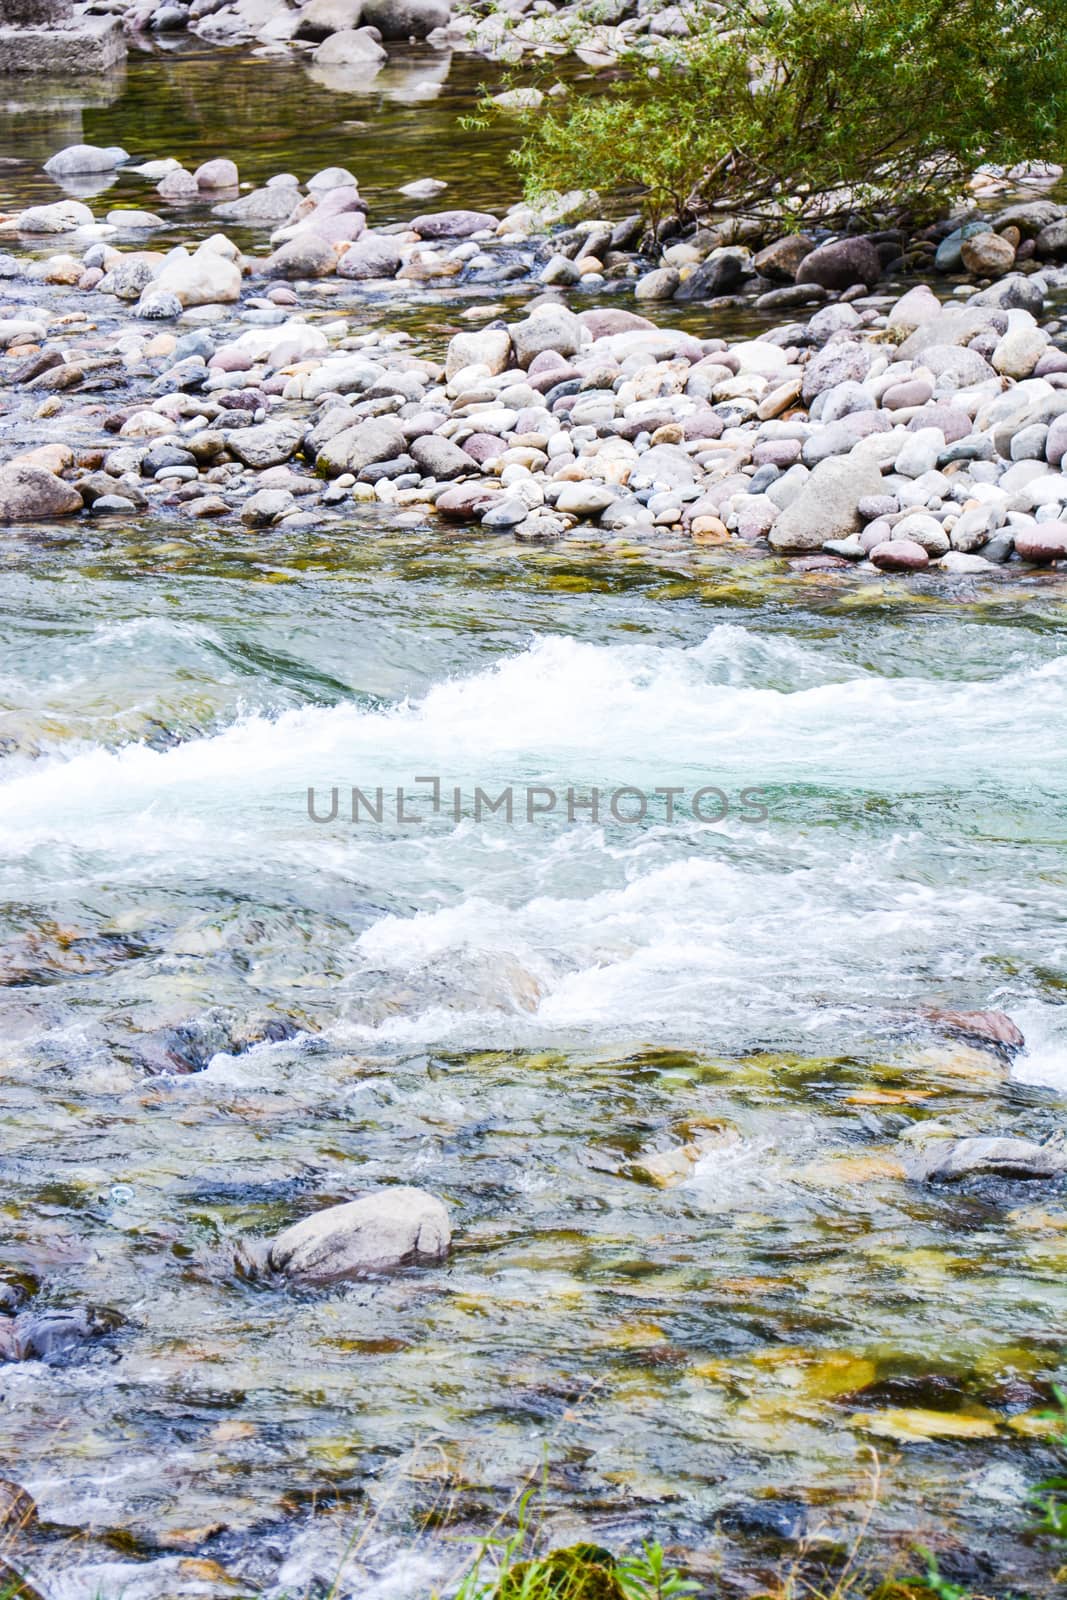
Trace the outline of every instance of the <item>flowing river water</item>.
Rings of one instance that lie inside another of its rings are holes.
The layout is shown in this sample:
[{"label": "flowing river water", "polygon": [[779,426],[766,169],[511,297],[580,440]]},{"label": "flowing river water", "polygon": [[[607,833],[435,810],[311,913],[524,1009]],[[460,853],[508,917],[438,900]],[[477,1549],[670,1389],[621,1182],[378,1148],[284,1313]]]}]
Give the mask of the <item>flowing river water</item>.
[{"label": "flowing river water", "polygon": [[[653,1533],[726,1593],[752,1590],[801,1527],[830,1547],[868,1516],[879,1553],[930,1542],[974,1580],[1042,1593],[1049,1564],[1026,1531],[1023,1495],[1056,1461],[1039,1418],[1064,1367],[1067,1209],[1058,1190],[1005,1182],[937,1189],[901,1178],[898,1137],[918,1120],[1045,1138],[1062,1123],[1067,1079],[1063,781],[1067,728],[1062,588],[1047,575],[985,589],[813,573],[669,540],[650,548],[590,531],[547,550],[412,525],[375,507],[298,537],[178,524],[4,532],[0,594],[0,939],[4,1270],[50,1305],[111,1307],[122,1324],[78,1359],[10,1364],[0,1374],[3,1469],[37,1500],[39,1585],[54,1600],[229,1593],[324,1594],[346,1560],[340,1594],[415,1600],[464,1563],[453,1534],[487,1529],[525,1483],[542,1479],[547,1534],[628,1548]],[[196,50],[132,59],[120,97],[81,114],[83,137],[147,156],[237,154],[247,178],[343,161],[358,173],[376,221],[404,214],[396,185],[425,174],[449,178],[456,204],[501,205],[514,196],[504,140],[461,131],[487,64],[458,61],[432,92],[425,61],[358,98],[329,94],[288,61]],[[375,1184],[400,1181],[439,1193],[452,1209],[456,1247],[447,1267],[313,1293],[246,1281],[233,1267],[237,1245]],[[997,1058],[931,1032],[929,1006],[1006,1009],[1028,1038],[1008,1077]],[[10,118],[4,199],[49,193],[39,159],[67,139],[39,110]],[[664,795],[568,820],[565,795],[681,789],[671,816]],[[908,1438],[877,1423],[888,1409],[948,1417],[947,1438]],[[474,788],[515,791],[515,817],[474,812]],[[348,812],[350,788],[384,791],[381,821]],[[451,326],[440,297],[420,314],[430,344]],[[557,809],[526,819],[527,787],[554,790]],[[696,816],[689,797],[704,786],[723,793]],[[397,820],[398,785],[418,821]]]}]

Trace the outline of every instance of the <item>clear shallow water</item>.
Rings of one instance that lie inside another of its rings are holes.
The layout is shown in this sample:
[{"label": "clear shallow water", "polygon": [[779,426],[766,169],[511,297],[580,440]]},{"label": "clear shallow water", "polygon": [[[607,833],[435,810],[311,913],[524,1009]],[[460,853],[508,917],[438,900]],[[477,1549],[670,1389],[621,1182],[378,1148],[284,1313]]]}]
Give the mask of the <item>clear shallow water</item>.
[{"label": "clear shallow water", "polygon": [[[463,1561],[440,1527],[484,1528],[544,1456],[551,1534],[625,1545],[654,1530],[729,1589],[745,1592],[779,1554],[759,1531],[780,1502],[842,1532],[862,1516],[872,1443],[883,1451],[884,1488],[873,1522],[881,1550],[921,1537],[1000,1585],[1042,1593],[1049,1564],[1024,1536],[1019,1496],[1053,1461],[1034,1420],[1063,1370],[1066,1207],[1056,1188],[922,1189],[900,1177],[898,1135],[919,1120],[1044,1137],[1061,1127],[1067,1075],[1062,784],[1067,723],[1061,588],[1055,577],[999,585],[863,582],[709,552],[574,540],[552,550],[380,525],[366,513],[295,541],[177,525],[6,536],[0,618],[0,972],[4,975],[0,1110],[5,1177],[4,1271],[37,1277],[40,1303],[112,1305],[124,1327],[76,1361],[4,1367],[0,1406],[6,1473],[32,1490],[47,1527],[28,1550],[53,1600],[121,1592],[115,1560],[197,1561],[151,1592],[304,1591],[350,1555],[352,1588],[377,1600],[422,1595]],[[236,1244],[372,1184],[425,1184],[452,1207],[457,1247],[448,1268],[312,1295],[245,1283],[233,1269]],[[730,808],[719,824],[656,803],[643,823],[473,818],[473,790],[719,786]],[[306,790],[411,786],[424,773],[461,788],[461,804],[415,825],[309,821]],[[1031,1042],[1008,1079],[995,1059],[937,1038],[921,1011],[928,1005],[1005,1008]],[[899,1444],[870,1430],[872,1412],[916,1406],[987,1424],[978,1438]],[[250,174],[339,159],[324,119]],[[134,98],[85,133],[135,145],[128,118],[163,69],[134,61]],[[464,202],[493,203],[492,152],[466,146]],[[672,1151],[681,1182],[657,1188],[644,1164]],[[188,103],[203,120],[211,103],[193,58]],[[767,818],[743,820],[740,793],[760,789]],[[216,153],[185,128],[164,150]],[[301,123],[287,98],[278,126]]]},{"label": "clear shallow water", "polygon": [[[269,584],[211,542],[151,559],[144,545],[27,547],[9,552],[3,697],[20,730],[0,791],[6,1009],[3,1131],[9,1187],[6,1267],[36,1272],[49,1303],[108,1303],[128,1319],[109,1345],[68,1366],[7,1368],[1,1417],[10,1464],[51,1521],[93,1534],[56,1594],[89,1594],[116,1548],[154,1557],[188,1550],[250,1583],[298,1585],[336,1565],[353,1530],[385,1503],[360,1549],[362,1593],[417,1594],[462,1558],[421,1521],[446,1499],[460,1527],[486,1520],[548,1449],[550,1516],[621,1545],[656,1527],[700,1563],[766,1571],[773,1556],[749,1536],[718,1531],[721,1510],[773,1494],[841,1527],[860,1515],[870,1433],[850,1419],[893,1396],[994,1420],[990,1439],[891,1448],[876,1526],[886,1539],[910,1537],[920,1496],[931,1537],[963,1543],[1034,1581],[1010,1496],[1048,1466],[1046,1449],[1008,1424],[1043,1405],[1063,1344],[1061,1200],[1014,1185],[965,1195],[916,1189],[883,1166],[909,1121],[934,1114],[966,1130],[1054,1131],[1062,1111],[1064,677],[1056,617],[1041,592],[979,606],[886,591],[859,612],[854,591],[770,583],[712,566],[681,581],[676,555],[634,561],[384,532],[363,535]],[[448,1269],[311,1297],[244,1285],[232,1271],[235,1244],[370,1183],[424,1183],[453,1207],[458,1249]],[[421,827],[308,820],[306,786],[390,787],[432,772],[464,792],[513,785],[762,788],[768,820],[607,825],[429,816]],[[1035,1043],[1005,1083],[989,1059],[936,1041],[916,1013],[922,1005],[1005,1006]],[[641,1160],[689,1143],[697,1154],[677,1188],[641,1182]],[[308,1031],[244,1049],[273,1020]]]}]

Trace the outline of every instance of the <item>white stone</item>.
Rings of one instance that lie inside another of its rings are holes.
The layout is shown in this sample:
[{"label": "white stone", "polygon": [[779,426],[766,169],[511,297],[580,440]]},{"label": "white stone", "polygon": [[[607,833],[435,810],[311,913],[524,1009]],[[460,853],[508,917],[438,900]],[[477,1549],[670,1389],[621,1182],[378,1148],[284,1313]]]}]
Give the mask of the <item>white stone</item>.
[{"label": "white stone", "polygon": [[181,246],[168,255],[156,280],[156,289],[174,294],[185,308],[220,303],[231,303],[238,300],[241,287],[241,273],[239,267],[210,245],[208,240],[192,256]]}]

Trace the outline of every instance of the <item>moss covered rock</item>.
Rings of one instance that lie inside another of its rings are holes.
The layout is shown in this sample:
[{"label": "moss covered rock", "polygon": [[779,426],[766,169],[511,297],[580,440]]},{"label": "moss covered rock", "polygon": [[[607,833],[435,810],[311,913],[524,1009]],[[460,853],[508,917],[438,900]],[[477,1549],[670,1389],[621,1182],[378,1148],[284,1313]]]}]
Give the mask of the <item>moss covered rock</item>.
[{"label": "moss covered rock", "polygon": [[495,1592],[494,1600],[626,1600],[625,1592],[616,1575],[614,1557],[607,1549],[587,1544],[579,1544],[550,1553],[542,1558],[518,1563],[502,1578]]}]

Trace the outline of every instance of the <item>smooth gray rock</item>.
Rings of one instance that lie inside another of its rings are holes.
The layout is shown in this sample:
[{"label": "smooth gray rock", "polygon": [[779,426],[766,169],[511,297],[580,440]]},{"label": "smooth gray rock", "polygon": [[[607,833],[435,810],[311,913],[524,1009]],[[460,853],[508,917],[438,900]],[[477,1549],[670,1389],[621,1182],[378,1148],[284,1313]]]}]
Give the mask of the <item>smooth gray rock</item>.
[{"label": "smooth gray rock", "polygon": [[441,1262],[447,1257],[452,1240],[448,1210],[437,1197],[413,1187],[378,1189],[352,1202],[330,1207],[289,1227],[272,1242],[268,1257],[269,1268],[306,1283],[328,1284],[367,1274],[392,1270],[403,1266]]},{"label": "smooth gray rock", "polygon": [[83,509],[83,501],[77,490],[43,467],[14,461],[0,468],[0,522],[27,522],[72,514]]},{"label": "smooth gray rock", "polygon": [[257,469],[264,469],[288,462],[299,448],[305,432],[304,422],[294,418],[270,420],[252,427],[235,429],[226,437],[229,452],[245,465]]},{"label": "smooth gray rock", "polygon": [[511,326],[509,330],[518,365],[525,368],[539,354],[550,349],[562,356],[575,355],[582,347],[583,327],[578,317],[562,305],[546,305],[539,308],[529,317]]},{"label": "smooth gray rock", "polygon": [[357,281],[395,277],[402,259],[400,250],[390,237],[368,230],[354,243],[337,262],[336,271],[339,277]]},{"label": "smooth gray rock", "polygon": [[451,480],[467,474],[473,474],[478,470],[477,463],[461,448],[451,440],[435,433],[430,433],[413,439],[409,449],[410,455],[422,473],[440,480]]},{"label": "smooth gray rock", "polygon": [[301,198],[299,190],[294,181],[292,184],[276,185],[272,184],[252,191],[235,200],[222,203],[213,207],[213,214],[227,220],[250,223],[277,224],[285,222]]},{"label": "smooth gray rock", "polygon": [[263,264],[263,271],[266,276],[292,280],[311,279],[333,275],[337,266],[337,255],[332,244],[315,231],[305,227],[294,237],[279,246]]},{"label": "smooth gray rock", "polygon": [[832,242],[806,254],[801,261],[796,273],[796,284],[815,284],[827,289],[842,291],[858,283],[873,287],[881,275],[881,260],[875,247],[865,237],[853,237]]},{"label": "smooth gray rock", "polygon": [[864,497],[882,494],[882,482],[879,468],[867,457],[844,456],[827,459],[817,465],[796,496],[780,515],[769,533],[770,546],[778,553],[806,553],[820,550],[827,540],[846,538],[860,529],[863,523],[857,507]]},{"label": "smooth gray rock", "polygon": [[407,442],[402,428],[396,418],[385,416],[363,420],[338,433],[319,450],[317,466],[329,476],[337,476],[345,472],[359,473],[373,463],[393,459],[405,453]]},{"label": "smooth gray rock", "polygon": [[1026,1180],[1051,1179],[1067,1171],[1067,1155],[1061,1150],[1018,1138],[970,1137],[958,1141],[939,1140],[930,1144],[908,1163],[909,1175],[930,1182],[955,1182],[971,1176],[997,1176]]},{"label": "smooth gray rock", "polygon": [[420,215],[411,221],[410,226],[423,240],[436,240],[468,237],[472,234],[486,229],[495,230],[499,221],[493,214],[457,209]]},{"label": "smooth gray rock", "polygon": [[102,147],[86,144],[76,144],[59,151],[44,164],[44,171],[53,177],[94,174],[113,171],[129,159],[127,152],[121,147]]},{"label": "smooth gray rock", "polygon": [[803,401],[809,405],[819,394],[847,382],[862,383],[872,365],[873,353],[868,346],[845,339],[838,339],[833,341],[811,359],[804,368],[802,394]]}]

